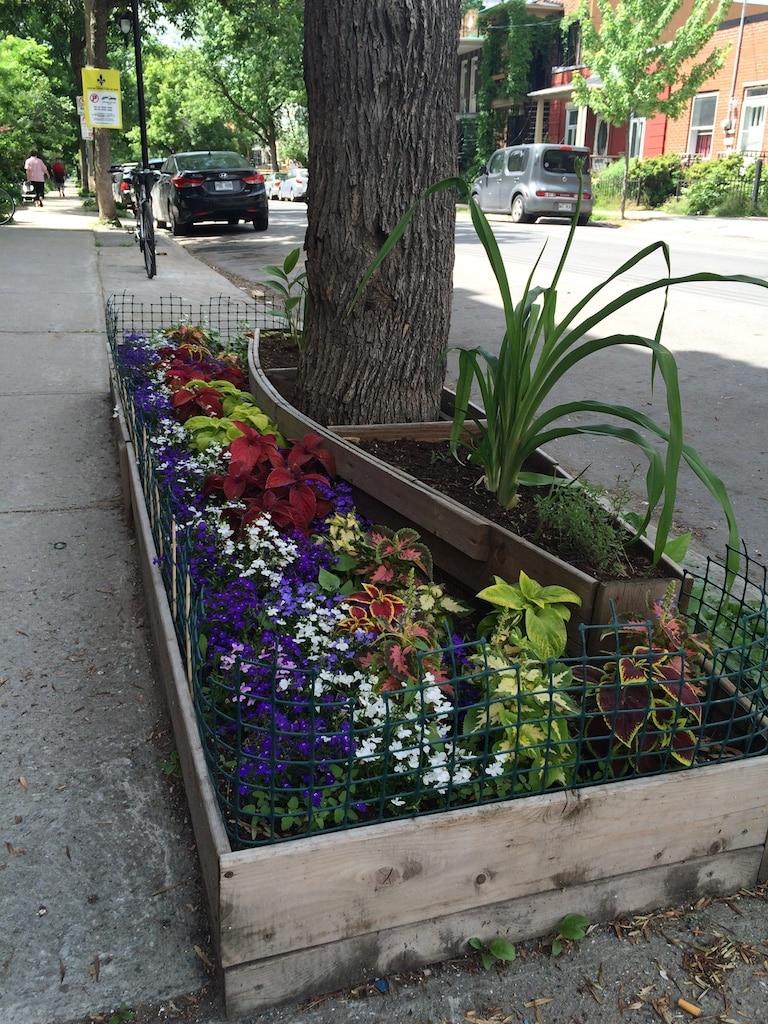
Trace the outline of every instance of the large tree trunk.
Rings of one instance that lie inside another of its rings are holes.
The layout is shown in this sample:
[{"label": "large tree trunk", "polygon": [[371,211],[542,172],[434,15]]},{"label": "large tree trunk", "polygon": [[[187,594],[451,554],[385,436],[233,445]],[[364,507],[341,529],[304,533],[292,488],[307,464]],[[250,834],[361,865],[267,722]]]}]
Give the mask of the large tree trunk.
[{"label": "large tree trunk", "polygon": [[[94,172],[96,196],[101,220],[112,221],[117,220],[117,214],[110,173],[111,155],[111,144],[110,129],[94,129]],[[107,31],[112,9],[111,0],[85,0],[84,8],[85,14],[86,46],[89,63],[96,67],[107,68]]]},{"label": "large tree trunk", "polygon": [[350,313],[346,311],[364,273],[401,216],[427,186],[456,173],[455,71],[460,13],[460,0],[312,0],[305,9],[305,75],[308,97],[310,145],[307,250],[308,305],[296,400],[309,415],[323,423],[397,422],[432,419],[439,407],[451,310],[456,194],[446,192],[430,197],[420,207],[405,234]]}]

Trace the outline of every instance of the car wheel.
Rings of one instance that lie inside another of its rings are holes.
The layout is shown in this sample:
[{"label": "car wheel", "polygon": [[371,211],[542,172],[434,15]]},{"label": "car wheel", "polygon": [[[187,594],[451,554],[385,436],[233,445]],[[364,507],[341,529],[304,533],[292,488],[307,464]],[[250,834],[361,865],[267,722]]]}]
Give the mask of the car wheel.
[{"label": "car wheel", "polygon": [[525,211],[525,207],[523,197],[518,194],[513,199],[511,207],[511,218],[514,223],[529,223],[532,219]]},{"label": "car wheel", "polygon": [[292,188],[289,195],[289,200],[293,203],[295,203],[296,199],[295,192]]},{"label": "car wheel", "polygon": [[262,232],[268,230],[268,222],[269,218],[267,209],[252,221],[255,232]]},{"label": "car wheel", "polygon": [[227,222],[229,226],[236,226],[239,222],[239,218],[234,217],[236,218],[229,218]]},{"label": "car wheel", "polygon": [[590,219],[590,215],[582,215],[584,216],[579,216],[578,221],[578,226],[584,226],[588,224]]},{"label": "car wheel", "polygon": [[177,219],[172,208],[169,208],[169,223],[170,229],[173,235],[178,236],[186,233],[186,226],[180,224]]},{"label": "car wheel", "polygon": [[165,228],[169,225],[167,219],[162,219],[159,215],[155,217],[156,225],[159,228]]}]

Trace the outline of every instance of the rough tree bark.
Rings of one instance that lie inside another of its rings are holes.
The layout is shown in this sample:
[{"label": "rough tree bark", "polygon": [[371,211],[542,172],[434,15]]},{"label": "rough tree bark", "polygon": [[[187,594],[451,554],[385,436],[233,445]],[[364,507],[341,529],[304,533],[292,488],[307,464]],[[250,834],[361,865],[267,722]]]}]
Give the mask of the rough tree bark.
[{"label": "rough tree bark", "polygon": [[305,75],[308,97],[310,147],[308,217],[306,249],[309,298],[296,399],[308,414],[323,423],[406,422],[435,418],[445,371],[444,353],[450,324],[456,195],[446,192],[431,197],[420,207],[407,232],[350,313],[346,310],[366,269],[406,209],[432,183],[456,173],[455,70],[461,0],[311,0],[305,12]]},{"label": "rough tree bark", "polygon": [[[117,212],[111,184],[111,176],[109,171],[111,160],[111,146],[110,129],[94,129],[94,173],[96,196],[101,220],[110,221],[117,220]],[[87,62],[96,67],[107,67],[107,31],[112,9],[112,0],[85,0],[84,6],[86,37]]]}]

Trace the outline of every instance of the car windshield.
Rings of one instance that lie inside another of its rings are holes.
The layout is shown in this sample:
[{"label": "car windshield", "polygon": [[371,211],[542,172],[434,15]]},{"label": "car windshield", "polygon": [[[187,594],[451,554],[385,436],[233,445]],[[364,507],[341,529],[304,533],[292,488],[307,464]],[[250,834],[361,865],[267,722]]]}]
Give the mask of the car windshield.
[{"label": "car windshield", "polygon": [[177,164],[180,171],[202,171],[212,169],[249,169],[253,166],[242,156],[234,152],[215,151],[215,152],[184,154],[177,156]]},{"label": "car windshield", "polygon": [[575,174],[576,170],[575,164],[577,160],[582,162],[582,173],[587,174],[589,170],[589,155],[583,151],[578,151],[558,149],[545,150],[542,157],[542,165],[544,170],[556,173]]}]

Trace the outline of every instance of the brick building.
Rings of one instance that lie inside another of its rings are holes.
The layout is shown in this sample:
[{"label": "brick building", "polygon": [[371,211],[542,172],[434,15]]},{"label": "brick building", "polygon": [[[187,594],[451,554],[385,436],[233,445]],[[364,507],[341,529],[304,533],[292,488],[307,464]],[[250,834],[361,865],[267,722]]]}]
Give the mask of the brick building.
[{"label": "brick building", "polygon": [[[615,126],[606,123],[587,108],[578,108],[573,104],[571,83],[575,74],[590,78],[590,70],[580,62],[578,26],[572,26],[571,37],[562,45],[560,63],[552,67],[549,83],[528,93],[527,101],[536,104],[534,141],[548,140],[553,142],[590,146],[597,166],[623,155],[628,146],[631,156],[644,157],[673,153],[706,159],[741,152],[755,157],[765,156],[768,149],[767,111],[768,107],[768,0],[740,1],[732,5],[724,21],[698,59],[717,46],[728,48],[723,68],[707,81],[679,118],[673,121],[662,114],[650,119],[634,118],[629,125]],[[481,39],[472,40],[473,87],[476,81]],[[578,0],[561,0],[563,16],[578,6]],[[463,111],[471,110],[475,100],[464,99]],[[684,7],[677,17],[683,21],[686,12]],[[465,71],[464,89],[471,84]]]}]

